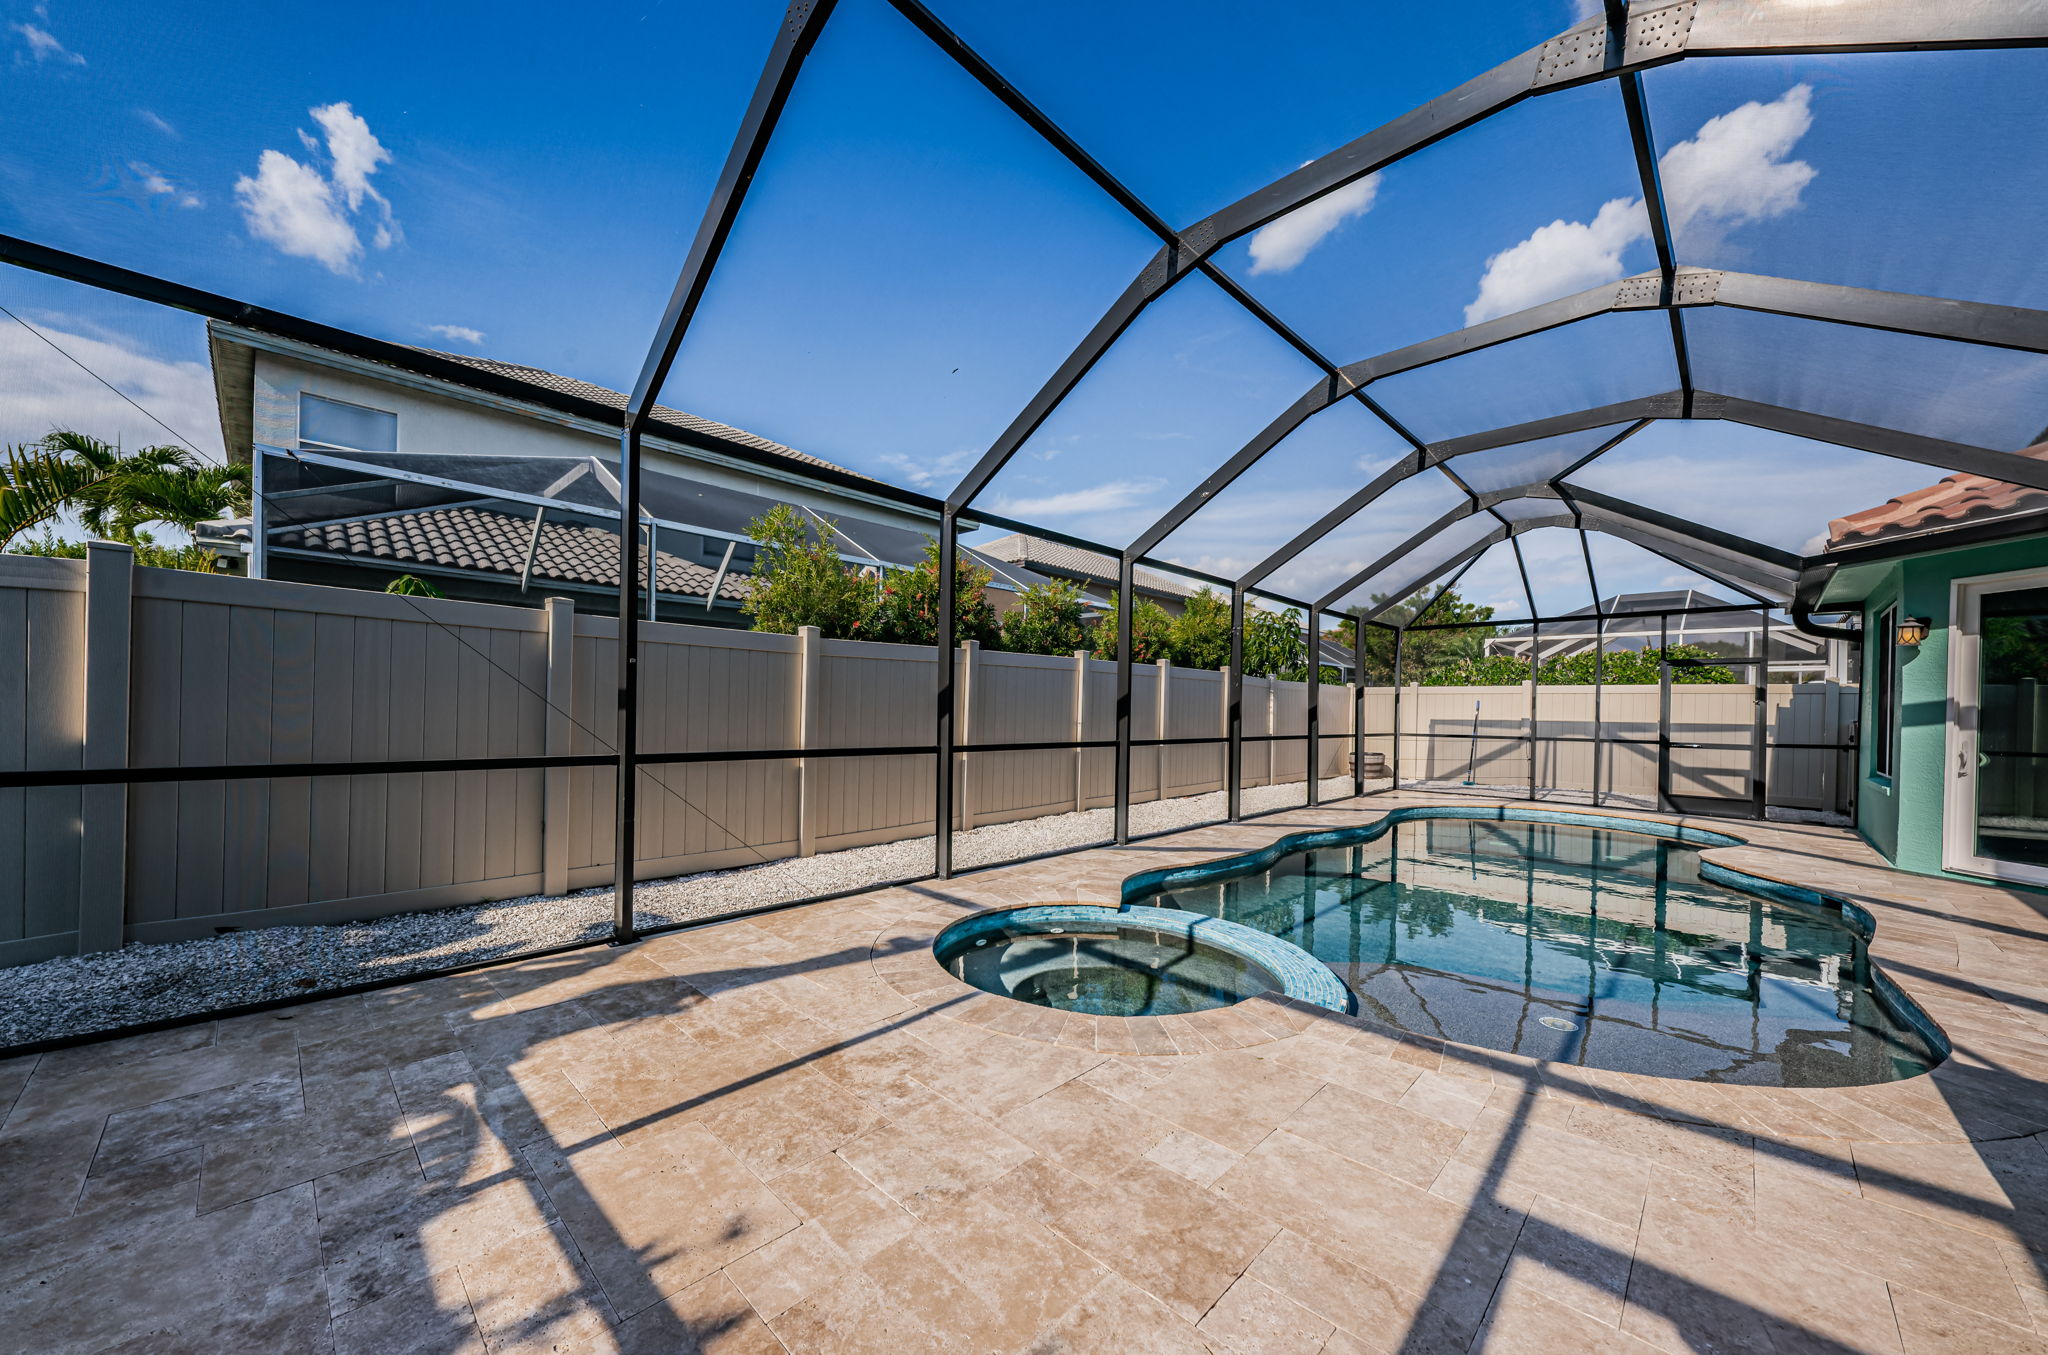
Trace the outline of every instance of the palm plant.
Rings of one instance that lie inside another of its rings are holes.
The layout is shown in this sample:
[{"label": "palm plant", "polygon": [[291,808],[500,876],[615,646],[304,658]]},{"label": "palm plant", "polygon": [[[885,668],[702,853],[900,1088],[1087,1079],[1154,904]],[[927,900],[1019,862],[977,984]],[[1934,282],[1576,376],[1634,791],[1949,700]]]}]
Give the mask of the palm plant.
[{"label": "palm plant", "polygon": [[96,535],[134,544],[147,537],[140,531],[146,524],[161,523],[190,533],[198,524],[245,508],[249,503],[250,477],[246,466],[202,464],[190,451],[175,445],[149,446],[130,454],[89,435],[61,429],[30,445],[8,448],[0,477],[0,550],[27,530],[49,523],[65,511],[75,511],[83,525]]}]

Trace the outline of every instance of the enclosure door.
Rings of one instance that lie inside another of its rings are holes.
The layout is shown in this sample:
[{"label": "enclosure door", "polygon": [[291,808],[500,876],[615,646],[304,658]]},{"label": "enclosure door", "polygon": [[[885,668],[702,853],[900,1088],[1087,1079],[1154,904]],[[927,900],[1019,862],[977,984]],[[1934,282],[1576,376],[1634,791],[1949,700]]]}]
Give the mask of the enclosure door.
[{"label": "enclosure door", "polygon": [[1953,635],[1949,663],[1950,711],[1944,825],[1944,865],[1947,869],[2021,883],[2048,884],[2048,569],[1956,581],[1952,590]]},{"label": "enclosure door", "polygon": [[[1694,815],[1763,819],[1765,812],[1764,799],[1766,663],[1762,658],[1728,657],[1708,661],[1682,660],[1663,662],[1660,673],[1659,809]],[[1674,739],[1674,673],[1690,668],[1732,668],[1750,685],[1684,684],[1690,704],[1708,701],[1725,708],[1703,717],[1698,711],[1682,714],[1676,723],[1681,735],[1695,736],[1704,728],[1707,740]]]}]

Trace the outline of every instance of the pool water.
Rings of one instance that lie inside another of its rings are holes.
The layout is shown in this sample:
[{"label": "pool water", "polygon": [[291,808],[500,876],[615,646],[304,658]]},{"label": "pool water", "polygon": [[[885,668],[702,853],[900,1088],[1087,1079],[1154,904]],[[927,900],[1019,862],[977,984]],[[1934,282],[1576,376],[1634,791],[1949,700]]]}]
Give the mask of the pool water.
[{"label": "pool water", "polygon": [[1864,1085],[1914,1076],[1940,1060],[1927,1040],[1875,992],[1863,935],[1832,910],[1767,899],[1700,880],[1698,851],[1643,834],[1562,824],[1440,818],[1403,822],[1372,842],[1292,853],[1256,871],[1164,887],[1129,902],[1186,909],[1229,919],[1292,942],[1331,967],[1357,997],[1359,1014],[1414,1032],[1552,1061],[1691,1080],[1795,1087]]},{"label": "pool water", "polygon": [[1177,934],[1127,924],[1121,919],[1112,927],[1076,925],[1055,934],[1038,925],[1000,928],[942,941],[936,956],[947,972],[979,989],[1041,1006],[1099,1015],[1132,1016],[1180,1014],[1225,1006],[1281,986],[1264,969],[1247,959]]}]

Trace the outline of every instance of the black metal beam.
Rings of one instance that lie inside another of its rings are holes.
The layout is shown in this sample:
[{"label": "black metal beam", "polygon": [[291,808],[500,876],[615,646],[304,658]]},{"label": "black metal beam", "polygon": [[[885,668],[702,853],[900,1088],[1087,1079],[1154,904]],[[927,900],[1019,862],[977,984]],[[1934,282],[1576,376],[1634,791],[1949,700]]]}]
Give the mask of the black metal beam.
[{"label": "black metal beam", "polygon": [[1788,53],[1883,52],[2048,46],[2048,12],[2035,0],[1952,0],[1933,6],[1918,0],[1831,0],[1828,4],[1758,3],[1754,0],[1698,0],[1681,50],[1687,58]]},{"label": "black metal beam", "polygon": [[1230,604],[1230,641],[1226,677],[1226,820],[1236,823],[1242,816],[1242,781],[1243,759],[1242,698],[1244,646],[1245,591],[1242,587],[1232,589]]},{"label": "black metal beam", "polygon": [[[1483,537],[1459,551],[1447,560],[1411,582],[1397,595],[1392,595],[1378,604],[1357,604],[1354,609],[1364,620],[1376,617],[1453,570],[1466,565],[1490,547],[1509,537],[1510,528],[1503,526],[1492,529]],[[1402,628],[1403,632],[1414,627],[1412,621]]]},{"label": "black metal beam", "polygon": [[[1658,263],[1660,304],[1666,308],[1675,366],[1681,390],[1686,395],[1686,412],[1690,414],[1690,399],[1693,388],[1691,361],[1683,317],[1676,305],[1677,262],[1653,135],[1639,73],[1631,72],[1618,81],[1636,164],[1643,205],[1649,221],[1651,239]],[[1627,8],[1609,8],[1610,46],[1626,31]]]},{"label": "black metal beam", "polygon": [[1792,552],[1609,495],[1603,492],[1571,485],[1568,490],[1570,498],[1577,504],[1613,515],[1630,518],[1675,536],[1687,538],[1707,547],[1754,564],[1769,566],[1789,576],[1797,572],[1802,557]]},{"label": "black metal beam", "polygon": [[1411,535],[1324,595],[1315,605],[1326,610],[1355,589],[1401,561],[1456,523],[1473,516],[1477,510],[1470,502],[1457,505]]},{"label": "black metal beam", "polygon": [[779,30],[623,413],[621,442],[619,563],[618,750],[614,939],[624,943],[635,936],[632,899],[636,844],[637,775],[633,760],[638,738],[638,535],[641,438],[803,64],[837,0],[793,0]]},{"label": "black metal beam", "polygon": [[1319,804],[1320,712],[1320,637],[1321,610],[1313,607],[1307,613],[1307,705],[1306,716],[1307,758],[1306,779],[1307,783],[1306,802],[1310,808]]},{"label": "black metal beam", "polygon": [[[1714,396],[1717,407],[1711,416],[1931,466],[1950,472],[1964,472],[2039,489],[2048,489],[2048,462],[1889,428],[1852,422],[1824,415],[1723,396]],[[1706,402],[1708,395],[1702,391],[1698,399]]]},{"label": "black metal beam", "polygon": [[1423,469],[1427,465],[1423,452],[1410,454],[1382,472],[1367,484],[1254,567],[1238,580],[1236,586],[1251,589],[1322,538],[1384,492]]},{"label": "black metal beam", "polygon": [[1133,562],[1125,557],[1119,565],[1116,641],[1115,754],[1113,793],[1113,837],[1116,845],[1126,845],[1130,839],[1131,769],[1133,681]]},{"label": "black metal beam", "polygon": [[2048,311],[1980,302],[1884,291],[1787,278],[1724,271],[1684,270],[1702,289],[1712,286],[1712,305],[2026,352],[2048,353]]},{"label": "black metal beam", "polygon": [[953,872],[952,834],[955,779],[955,684],[957,673],[957,653],[953,641],[956,607],[957,516],[950,506],[942,512],[938,542],[938,587],[934,707],[936,761],[934,782],[935,874],[940,879],[949,879]]}]

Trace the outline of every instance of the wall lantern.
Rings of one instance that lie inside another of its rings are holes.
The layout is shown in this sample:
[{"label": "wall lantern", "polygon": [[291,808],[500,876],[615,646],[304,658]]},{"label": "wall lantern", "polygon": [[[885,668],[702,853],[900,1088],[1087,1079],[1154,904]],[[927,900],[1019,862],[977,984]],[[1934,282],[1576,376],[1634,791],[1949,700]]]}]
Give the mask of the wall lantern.
[{"label": "wall lantern", "polygon": [[1918,647],[1927,637],[1931,624],[1930,618],[1904,617],[1898,622],[1896,636],[1897,644],[1903,647]]}]

